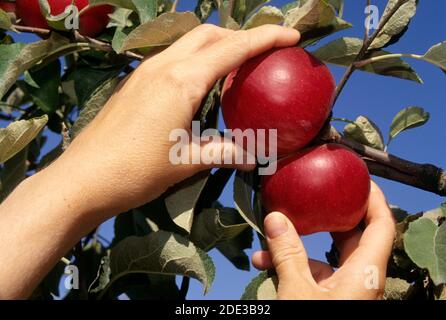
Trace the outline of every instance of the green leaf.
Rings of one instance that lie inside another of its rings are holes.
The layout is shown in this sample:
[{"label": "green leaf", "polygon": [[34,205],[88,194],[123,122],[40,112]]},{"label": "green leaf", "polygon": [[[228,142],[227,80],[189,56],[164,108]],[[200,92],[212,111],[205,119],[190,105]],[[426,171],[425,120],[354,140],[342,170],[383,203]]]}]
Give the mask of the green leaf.
[{"label": "green leaf", "polygon": [[201,193],[206,183],[209,176],[209,172],[205,171],[185,180],[182,182],[176,185],[168,191],[169,193],[165,199],[165,203],[170,216],[175,223],[177,225],[189,233],[191,231],[194,214],[194,210]]},{"label": "green leaf", "polygon": [[252,190],[253,178],[252,172],[248,173],[237,170],[234,182],[234,198],[235,206],[239,213],[252,228],[262,235],[263,235],[263,217],[258,214],[257,215],[253,209],[252,200],[253,188]]},{"label": "green leaf", "polygon": [[158,9],[158,0],[132,0],[137,10],[138,14],[139,15],[141,24],[154,20],[156,18]]},{"label": "green leaf", "polygon": [[410,285],[408,282],[402,279],[396,278],[387,277],[385,287],[383,299],[384,297],[384,300],[405,300],[406,295]]},{"label": "green leaf", "polygon": [[344,131],[344,135],[349,139],[359,142],[363,144],[379,150],[384,150],[384,146],[383,137],[381,132],[378,126],[371,120],[364,116],[360,116],[355,120],[354,124],[349,124],[345,126]]},{"label": "green leaf", "polygon": [[222,254],[238,269],[243,270],[250,271],[250,259],[243,250],[252,248],[253,236],[252,228],[247,228],[234,238],[223,241],[216,244],[216,249]]},{"label": "green leaf", "polygon": [[22,120],[13,122],[9,124],[7,128],[0,128],[0,163],[3,163],[11,158],[19,152],[24,148],[34,139],[45,126],[49,118],[45,115],[40,117],[27,120]]},{"label": "green leaf", "polygon": [[8,13],[4,11],[0,8],[0,29],[8,30],[11,28],[12,24],[11,17]]},{"label": "green leaf", "polygon": [[25,147],[19,152],[14,156],[4,163],[4,165],[0,173],[0,202],[4,200],[13,190],[26,176],[27,169],[28,147]]},{"label": "green leaf", "polygon": [[302,6],[293,8],[288,10],[285,16],[285,20],[284,25],[288,27],[292,27],[300,31],[302,35],[299,46],[305,47],[331,34],[351,27],[351,24],[336,16],[336,12],[333,6],[324,1],[318,0],[307,0]]},{"label": "green leaf", "polygon": [[152,21],[142,24],[132,31],[124,41],[122,47],[119,52],[137,48],[146,48],[169,45],[200,24],[200,22],[195,14],[191,12],[174,12],[172,13],[164,13]]},{"label": "green leaf", "polygon": [[284,15],[286,15],[288,11],[295,8],[300,6],[300,0],[298,0],[286,4],[282,6],[281,10]]},{"label": "green leaf", "polygon": [[[363,44],[363,39],[344,37],[333,41],[325,45],[313,52],[314,55],[324,62],[342,66],[350,66],[355,60],[360,51]],[[415,71],[411,67],[410,65],[399,58],[394,58],[374,62],[366,65],[358,70],[367,72],[409,80],[422,83],[422,81]],[[389,54],[389,52],[378,50],[368,55],[366,59],[378,56]]]},{"label": "green leaf", "polygon": [[51,13],[51,8],[49,3],[48,0],[39,0],[40,10],[42,14],[45,18],[48,23],[49,26],[53,29],[63,31],[68,31],[65,24],[66,19],[70,17],[73,13],[71,10],[65,11],[65,10],[61,13],[55,16],[54,17]]},{"label": "green leaf", "polygon": [[110,256],[105,258],[102,265],[99,276],[93,284],[98,283],[98,285],[92,292],[105,291],[118,279],[129,274],[136,273],[172,275],[181,275],[195,278],[203,284],[205,293],[208,291],[214,279],[215,273],[215,268],[212,261],[207,254],[197,247],[187,239],[176,234],[160,230],[144,237],[129,237],[123,240],[111,250]]},{"label": "green leaf", "polygon": [[244,25],[242,29],[249,29],[257,27],[266,24],[280,24],[284,21],[284,17],[280,9],[272,6],[264,6],[259,11],[252,15]]},{"label": "green leaf", "polygon": [[[393,39],[397,38],[402,33],[405,31],[412,18],[413,18],[416,12],[417,6],[417,0],[409,0],[401,6],[389,20],[385,25],[381,31],[372,43],[369,49],[376,49],[381,48],[391,43]],[[384,16],[401,0],[389,0],[388,4],[384,11],[383,16]]]},{"label": "green leaf", "polygon": [[119,78],[110,78],[96,89],[96,90],[89,98],[84,104],[84,108],[80,112],[79,116],[73,125],[71,129],[71,136],[73,139],[81,132],[84,127],[90,123],[102,108],[109,99],[113,93],[119,82]]},{"label": "green leaf", "polygon": [[240,300],[275,300],[277,297],[277,293],[278,281],[276,276],[269,276],[268,272],[262,271],[253,279],[251,281],[245,289],[245,291]]},{"label": "green leaf", "polygon": [[68,39],[64,38],[56,33],[52,33],[51,37],[47,40],[43,40],[25,45],[23,44],[17,43],[9,45],[0,45],[0,100],[8,90],[9,90],[19,77],[23,73],[38,63],[43,59],[47,57],[57,57],[66,54],[87,49],[84,45],[75,43],[69,43]]},{"label": "green leaf", "polygon": [[26,84],[24,86],[24,91],[29,94],[33,102],[43,111],[48,114],[54,112],[59,106],[59,87],[61,83],[61,65],[59,60],[55,60],[41,67],[38,66],[25,73]]},{"label": "green leaf", "polygon": [[427,269],[431,278],[435,285],[446,283],[446,225],[444,222],[439,228],[432,220],[425,218],[421,218],[409,224],[409,227],[404,236],[404,246],[406,252],[413,262],[421,268]]},{"label": "green leaf", "polygon": [[418,107],[409,107],[400,111],[394,118],[390,127],[389,139],[389,143],[393,139],[399,134],[404,131],[424,125],[430,119],[430,114],[422,108]]},{"label": "green leaf", "polygon": [[201,22],[204,23],[210,16],[216,8],[214,0],[199,0],[195,9],[195,13]]},{"label": "green leaf", "polygon": [[427,53],[423,56],[424,60],[433,64],[440,68],[445,72],[446,72],[446,41],[435,45],[429,49]]},{"label": "green leaf", "polygon": [[205,251],[208,251],[213,248],[216,244],[218,242],[234,238],[244,231],[249,226],[240,216],[236,209],[229,208],[209,208],[204,210],[196,216],[191,230],[189,239],[196,245]]},{"label": "green leaf", "polygon": [[132,27],[133,23],[131,19],[130,20],[130,16],[133,12],[134,11],[128,9],[122,8],[117,8],[113,13],[109,15],[110,19],[110,20],[107,26],[109,28],[115,27],[120,28]]},{"label": "green leaf", "polygon": [[119,8],[124,8],[136,11],[136,8],[133,2],[134,1],[124,0],[89,0],[90,7],[91,6],[95,6],[103,4],[107,4],[112,5]]}]

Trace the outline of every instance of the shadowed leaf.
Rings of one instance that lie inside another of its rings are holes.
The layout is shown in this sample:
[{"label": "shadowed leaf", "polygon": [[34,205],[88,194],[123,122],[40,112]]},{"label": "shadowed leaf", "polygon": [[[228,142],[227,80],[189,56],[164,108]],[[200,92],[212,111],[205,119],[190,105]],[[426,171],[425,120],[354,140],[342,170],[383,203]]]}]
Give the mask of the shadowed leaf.
[{"label": "shadowed leaf", "polygon": [[245,289],[245,291],[240,300],[272,300],[276,299],[277,295],[277,290],[278,282],[276,276],[269,276],[267,271],[262,271],[253,279],[251,281]]},{"label": "shadowed leaf", "polygon": [[355,120],[355,124],[349,124],[345,126],[344,131],[344,135],[348,138],[354,140],[363,144],[380,150],[384,150],[384,145],[382,133],[376,124],[365,116],[360,116]]}]

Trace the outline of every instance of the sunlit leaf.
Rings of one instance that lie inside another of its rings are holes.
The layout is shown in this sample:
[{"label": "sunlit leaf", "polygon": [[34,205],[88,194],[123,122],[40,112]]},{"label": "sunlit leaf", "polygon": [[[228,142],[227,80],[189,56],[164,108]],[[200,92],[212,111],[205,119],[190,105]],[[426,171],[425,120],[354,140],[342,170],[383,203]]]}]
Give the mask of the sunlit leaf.
[{"label": "sunlit leaf", "polygon": [[264,6],[260,10],[250,17],[246,23],[244,24],[242,29],[249,29],[257,27],[266,24],[278,24],[283,23],[284,17],[280,9],[272,6]]},{"label": "sunlit leaf", "polygon": [[[385,47],[393,38],[397,38],[406,28],[415,14],[417,7],[417,0],[408,0],[401,6],[389,20],[385,25],[373,42],[369,48],[374,49]],[[400,0],[389,0],[386,8],[382,15],[385,16]]]},{"label": "sunlit leaf", "polygon": [[124,41],[120,52],[127,50],[138,48],[144,48],[171,45],[171,44],[185,34],[200,24],[199,20],[195,14],[191,12],[174,12],[172,13],[164,13],[152,21],[142,24],[132,31]]},{"label": "sunlit leaf", "polygon": [[383,137],[381,132],[378,126],[371,120],[364,116],[360,116],[355,120],[354,124],[349,124],[345,126],[344,131],[344,135],[348,138],[354,140],[363,144],[380,150],[384,150],[384,146]]},{"label": "sunlit leaf", "polygon": [[441,43],[440,43],[430,48],[426,54],[424,56],[424,60],[425,60],[437,66],[443,70],[445,73],[446,71],[446,41]]},{"label": "sunlit leaf", "polygon": [[422,108],[418,107],[409,107],[400,111],[394,118],[390,127],[389,142],[393,139],[399,134],[404,131],[424,125],[430,119],[430,114]]},{"label": "sunlit leaf", "polygon": [[3,163],[12,157],[19,152],[33,140],[45,126],[49,118],[45,115],[40,117],[27,120],[21,120],[10,123],[7,128],[0,128],[0,163]]}]

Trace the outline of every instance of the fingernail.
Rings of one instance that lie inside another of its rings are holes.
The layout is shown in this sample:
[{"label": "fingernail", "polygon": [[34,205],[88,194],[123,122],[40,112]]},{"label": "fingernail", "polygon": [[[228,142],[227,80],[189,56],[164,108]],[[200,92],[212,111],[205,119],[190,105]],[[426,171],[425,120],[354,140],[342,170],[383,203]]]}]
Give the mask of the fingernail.
[{"label": "fingernail", "polygon": [[285,219],[282,214],[278,213],[270,213],[265,220],[265,231],[267,236],[271,239],[275,238],[285,233],[288,229],[288,225]]}]

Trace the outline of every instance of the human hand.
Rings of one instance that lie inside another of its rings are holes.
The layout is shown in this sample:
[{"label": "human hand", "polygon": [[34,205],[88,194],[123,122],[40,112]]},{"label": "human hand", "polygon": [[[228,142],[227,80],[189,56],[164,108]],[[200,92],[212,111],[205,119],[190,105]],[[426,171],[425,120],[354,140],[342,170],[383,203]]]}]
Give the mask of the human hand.
[{"label": "human hand", "polygon": [[[201,25],[186,35],[162,52],[147,59],[121,84],[112,97],[96,117],[71,144],[62,156],[48,168],[56,176],[64,172],[73,172],[71,183],[75,185],[86,208],[103,213],[105,218],[141,205],[157,197],[170,186],[202,170],[209,169],[210,165],[199,164],[189,165],[173,165],[169,160],[169,150],[175,142],[169,141],[169,135],[173,129],[191,130],[191,122],[203,99],[217,80],[239,66],[248,59],[274,47],[295,45],[299,39],[299,31],[274,25],[267,25],[246,31],[233,31],[210,25]],[[223,152],[225,145],[229,143],[232,150],[236,149],[232,141],[222,140],[215,150]],[[252,165],[238,165],[238,169],[250,169]],[[76,191],[70,190],[70,194],[76,194]]]},{"label": "human hand", "polygon": [[354,230],[344,233],[331,234],[340,253],[340,267],[335,272],[328,264],[309,259],[301,240],[290,221],[282,214],[275,212],[268,215],[265,219],[265,229],[269,251],[260,251],[255,253],[252,259],[254,266],[260,269],[266,269],[275,268],[278,278],[278,299],[338,299],[369,300],[382,298],[385,283],[387,263],[391,250],[395,232],[395,226],[392,214],[382,192],[376,184],[372,181],[368,209],[365,218],[366,229],[362,232],[358,230]]}]

